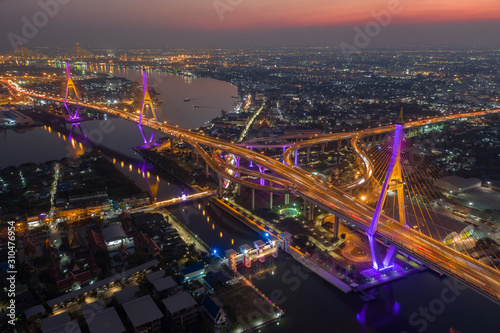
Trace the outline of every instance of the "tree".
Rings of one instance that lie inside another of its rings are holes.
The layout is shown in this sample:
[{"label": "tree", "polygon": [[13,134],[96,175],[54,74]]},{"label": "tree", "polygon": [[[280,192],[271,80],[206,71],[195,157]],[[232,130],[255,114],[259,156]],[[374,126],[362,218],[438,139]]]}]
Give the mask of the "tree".
[{"label": "tree", "polygon": [[486,214],[491,215],[494,213],[494,210],[492,209],[487,208],[489,209],[485,209],[482,211]]},{"label": "tree", "polygon": [[340,237],[341,237],[341,239],[345,240],[346,238],[346,234],[344,233],[342,233]]},{"label": "tree", "polygon": [[326,222],[322,224],[323,228],[328,229],[332,229],[334,226],[335,225],[331,222]]}]

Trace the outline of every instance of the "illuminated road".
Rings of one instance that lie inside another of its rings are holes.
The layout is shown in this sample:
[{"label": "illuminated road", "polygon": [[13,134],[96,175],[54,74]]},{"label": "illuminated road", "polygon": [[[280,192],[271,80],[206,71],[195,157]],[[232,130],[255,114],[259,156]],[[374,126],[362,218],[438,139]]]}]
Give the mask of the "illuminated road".
[{"label": "illuminated road", "polygon": [[136,208],[128,210],[129,213],[148,211],[152,210],[182,203],[186,203],[194,200],[206,198],[211,196],[216,195],[216,191],[206,191],[188,195],[183,195],[180,197],[175,198],[162,201],[143,207]]},{"label": "illuminated road", "polygon": [[[183,129],[153,121],[143,119],[143,125],[163,133],[178,140],[182,140],[192,145],[217,173],[222,172],[223,176],[235,181],[242,181],[225,173],[225,167],[221,167],[201,146],[208,147],[236,155],[262,166],[284,178],[280,181],[291,192],[342,218],[352,222],[365,230],[369,227],[373,214],[373,209],[358,201],[341,190],[330,185],[306,171],[294,166],[287,165],[259,153],[254,152],[233,143],[222,141]],[[449,247],[442,243],[417,232],[400,224],[395,220],[382,214],[377,232],[378,239],[387,241],[396,246],[401,250],[444,272],[461,280],[498,301],[500,297],[500,271],[474,259]],[[495,110],[469,113],[407,123],[404,127],[413,127],[451,119],[484,115],[500,112],[500,108]],[[88,103],[78,102],[71,102],[73,104],[98,110],[138,123],[140,117],[105,106],[96,106]],[[348,135],[351,140],[354,135],[362,136],[392,131],[393,127],[386,126],[350,134],[341,134],[329,136],[330,140],[335,136]],[[9,81],[3,81],[19,92],[35,97],[63,102],[63,98],[26,91]],[[292,165],[290,156],[295,146],[285,152],[285,162]],[[359,158],[368,158],[362,150],[358,149]],[[307,145],[304,141],[297,145]],[[329,140],[325,137],[316,140]]]}]

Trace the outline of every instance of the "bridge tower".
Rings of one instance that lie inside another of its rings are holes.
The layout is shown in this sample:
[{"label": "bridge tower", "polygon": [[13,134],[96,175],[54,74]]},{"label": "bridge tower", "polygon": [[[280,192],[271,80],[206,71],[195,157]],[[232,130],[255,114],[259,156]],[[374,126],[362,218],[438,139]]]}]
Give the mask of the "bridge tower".
[{"label": "bridge tower", "polygon": [[80,101],[80,97],[76,89],[76,87],[70,75],[70,68],[69,63],[66,63],[66,74],[67,78],[66,82],[65,95],[64,104],[66,104],[68,99],[68,96],[71,90],[75,95],[77,100]]},{"label": "bridge tower", "polygon": [[394,260],[398,250],[392,245],[383,261],[375,238],[375,235],[383,206],[386,200],[388,191],[396,191],[399,220],[400,223],[406,225],[406,218],[404,206],[404,195],[402,171],[401,158],[401,147],[403,139],[403,130],[404,126],[403,109],[401,108],[400,114],[395,125],[395,131],[392,155],[385,180],[384,181],[371,223],[367,233],[369,240],[373,263],[373,267],[377,270],[383,270],[393,267]]},{"label": "bridge tower", "polygon": [[73,120],[78,119],[79,106],[77,106],[77,108],[74,114],[71,114],[70,110],[67,103],[69,94],[71,92],[73,92],[77,101],[81,101],[80,96],[72,79],[70,75],[70,68],[69,63],[66,63],[66,74],[67,78],[66,83],[65,94],[64,105],[72,121]]},{"label": "bridge tower", "polygon": [[143,96],[140,113],[139,124],[140,125],[142,125],[142,120],[146,106],[149,106],[153,115],[154,119],[154,120],[158,122],[157,115],[150,96],[148,90],[147,78],[147,74],[145,70],[142,71],[143,77]]},{"label": "bridge tower", "polygon": [[[147,74],[145,70],[142,71],[143,77],[143,99],[142,99],[140,112],[139,121],[138,125],[140,129],[145,145],[151,145],[154,141],[154,130],[149,140],[146,137],[142,128],[142,120],[145,113],[146,107],[149,106],[155,121],[158,122],[158,120],[156,112],[150,96],[148,90],[147,78]],[[172,150],[173,153],[173,147]]]}]

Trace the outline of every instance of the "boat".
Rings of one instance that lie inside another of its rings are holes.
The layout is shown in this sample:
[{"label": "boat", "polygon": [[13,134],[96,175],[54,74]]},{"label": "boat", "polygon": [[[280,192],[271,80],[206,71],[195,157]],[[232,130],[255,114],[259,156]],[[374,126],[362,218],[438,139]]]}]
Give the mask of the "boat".
[{"label": "boat", "polygon": [[196,105],[193,105],[193,109],[196,109],[200,107]]},{"label": "boat", "polygon": [[187,102],[191,100],[192,99],[186,98],[185,97],[184,102]]}]

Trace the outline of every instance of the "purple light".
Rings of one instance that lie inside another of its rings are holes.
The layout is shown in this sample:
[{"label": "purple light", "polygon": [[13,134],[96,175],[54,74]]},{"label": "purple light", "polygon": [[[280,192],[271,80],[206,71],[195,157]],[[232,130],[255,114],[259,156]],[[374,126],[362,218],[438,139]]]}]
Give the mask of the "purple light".
[{"label": "purple light", "polygon": [[393,314],[396,315],[399,313],[400,309],[400,303],[399,303],[396,301],[393,306]]},{"label": "purple light", "polygon": [[147,86],[147,76],[146,71],[143,70],[142,72],[143,76],[143,99],[141,107],[140,115],[139,124],[142,124],[142,120],[144,108],[145,101],[148,87]]}]

